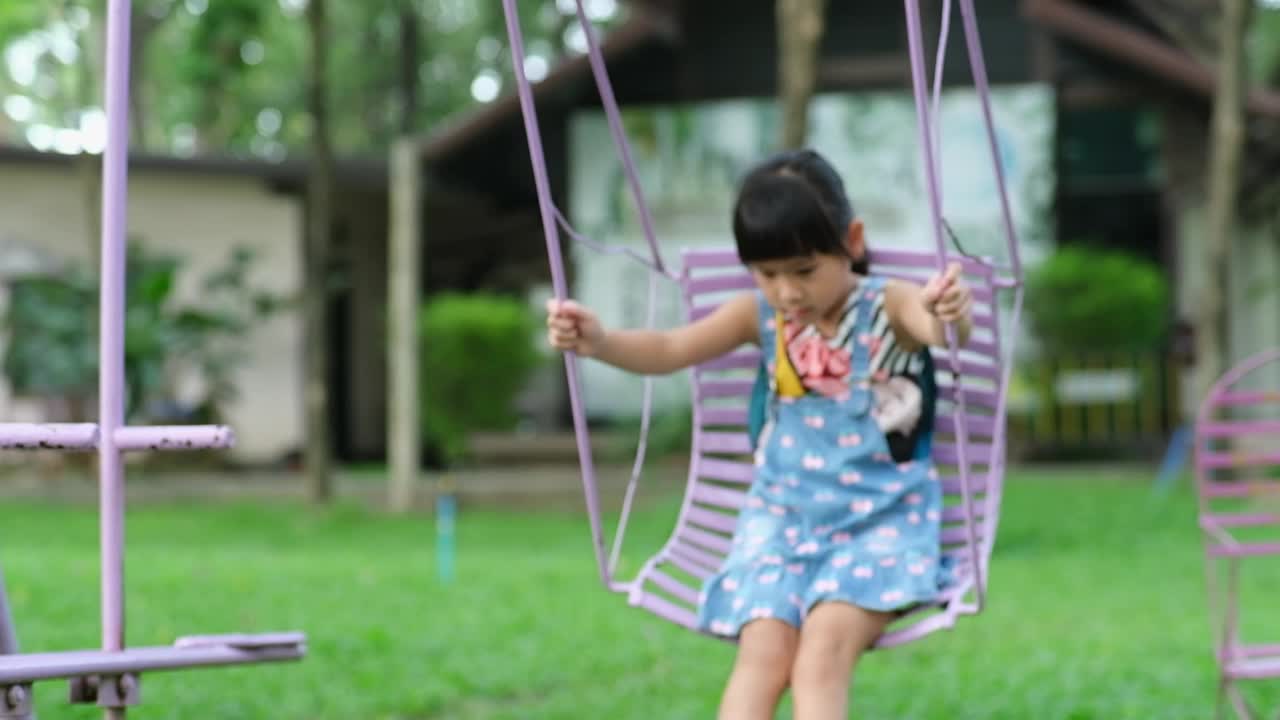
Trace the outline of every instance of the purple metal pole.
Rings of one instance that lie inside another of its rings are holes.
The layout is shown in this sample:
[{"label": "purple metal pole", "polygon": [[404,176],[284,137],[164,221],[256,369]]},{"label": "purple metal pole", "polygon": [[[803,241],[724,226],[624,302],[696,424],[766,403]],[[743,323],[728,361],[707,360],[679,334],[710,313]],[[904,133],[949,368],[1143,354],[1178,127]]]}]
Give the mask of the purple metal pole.
[{"label": "purple metal pole", "polygon": [[18,650],[18,644],[11,613],[8,604],[2,571],[0,571],[0,654],[16,654]]},{"label": "purple metal pole", "polygon": [[[150,669],[170,669],[297,659],[303,656],[305,638],[301,633],[249,634],[187,637],[172,648],[125,649],[123,578],[125,499],[122,451],[151,449],[164,450],[230,446],[235,439],[229,428],[218,426],[125,427],[123,407],[124,371],[125,273],[127,196],[130,0],[108,0],[105,95],[107,118],[107,144],[104,152],[100,284],[99,364],[99,420],[98,424],[0,424],[0,447],[21,449],[50,448],[69,450],[96,448],[99,456],[102,650],[19,655],[1,578],[0,583],[0,689],[6,693],[0,701],[0,717],[15,718],[29,705],[28,685],[35,681],[64,677],[72,679],[72,702],[96,702],[104,708],[105,720],[125,720],[126,706],[137,702],[136,673]],[[104,685],[88,678],[106,674]]]},{"label": "purple metal pole", "polygon": [[121,452],[135,450],[178,450],[215,448],[219,449],[232,447],[234,443],[234,432],[227,426],[151,426],[149,427],[119,427],[113,435],[117,450]]},{"label": "purple metal pole", "polygon": [[97,446],[97,425],[92,423],[5,423],[0,426],[0,448],[15,449],[94,450]]},{"label": "purple metal pole", "polygon": [[[8,603],[7,595],[2,571],[0,571],[0,656],[7,655],[15,655],[19,653],[19,648],[16,630]],[[23,715],[16,715],[21,720],[35,720],[34,712]],[[0,698],[0,708],[7,702],[7,698]]]},{"label": "purple metal pole", "polygon": [[[107,141],[104,149],[100,288],[99,359],[99,444],[101,593],[102,649],[108,651],[123,651],[125,640],[123,583],[124,499],[123,464],[115,432],[123,424],[125,231],[127,222],[128,102],[131,0],[109,0],[107,13],[105,103],[107,119]],[[125,711],[122,707],[105,709],[106,720],[124,720]]]}]

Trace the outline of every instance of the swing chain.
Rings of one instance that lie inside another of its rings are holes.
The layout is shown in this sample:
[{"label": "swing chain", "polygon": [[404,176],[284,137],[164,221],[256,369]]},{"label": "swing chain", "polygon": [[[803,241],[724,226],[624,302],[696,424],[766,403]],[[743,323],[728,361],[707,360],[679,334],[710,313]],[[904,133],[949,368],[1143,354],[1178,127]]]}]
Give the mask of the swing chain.
[{"label": "swing chain", "polygon": [[957,235],[947,220],[943,217],[942,224],[944,229],[947,234],[959,253],[965,257],[980,263],[985,263],[982,259],[966,251],[961,244]]},{"label": "swing chain", "polygon": [[140,679],[137,674],[126,673],[121,675],[107,676],[94,675],[72,678],[69,685],[69,702],[73,704],[95,704],[104,708],[119,708],[139,705],[141,701],[140,690]]},{"label": "swing chain", "polygon": [[30,717],[33,707],[32,699],[33,695],[31,683],[21,683],[0,688],[0,720],[26,720]]}]

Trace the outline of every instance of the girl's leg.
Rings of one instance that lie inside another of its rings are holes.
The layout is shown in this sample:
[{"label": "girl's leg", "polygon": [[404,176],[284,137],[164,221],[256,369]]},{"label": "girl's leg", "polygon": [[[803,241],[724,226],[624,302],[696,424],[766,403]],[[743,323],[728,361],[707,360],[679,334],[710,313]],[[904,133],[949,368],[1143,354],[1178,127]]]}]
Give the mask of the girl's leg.
[{"label": "girl's leg", "polygon": [[815,606],[803,622],[796,658],[790,678],[795,720],[842,720],[847,717],[848,691],[853,668],[861,654],[872,644],[892,618],[892,614],[872,611],[841,602],[824,602]]},{"label": "girl's leg", "polygon": [[771,720],[787,683],[796,654],[799,632],[792,626],[776,619],[762,619],[752,621],[743,627],[739,640],[739,645],[734,667],[725,688],[718,714],[719,720]]}]

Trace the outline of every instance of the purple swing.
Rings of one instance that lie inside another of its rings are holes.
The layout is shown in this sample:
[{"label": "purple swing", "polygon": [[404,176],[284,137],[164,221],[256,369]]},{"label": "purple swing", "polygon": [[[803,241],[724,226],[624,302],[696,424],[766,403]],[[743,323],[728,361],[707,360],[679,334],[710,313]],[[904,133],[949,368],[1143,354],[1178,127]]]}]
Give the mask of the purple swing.
[{"label": "purple swing", "polygon": [[[1004,475],[1006,395],[1012,342],[1000,335],[997,300],[1001,290],[1013,292],[1011,327],[1016,327],[1022,304],[1022,268],[997,145],[974,1],[959,0],[969,58],[984,116],[1001,203],[1010,264],[949,253],[945,242],[935,134],[951,2],[944,2],[931,105],[928,94],[918,0],[905,0],[915,105],[936,251],[871,251],[870,260],[874,273],[921,282],[953,261],[960,263],[975,295],[974,333],[962,349],[949,330],[950,348],[934,350],[938,390],[932,456],[945,492],[942,539],[945,553],[955,558],[956,582],[932,602],[904,613],[879,639],[877,647],[899,646],[955,624],[959,616],[979,614],[985,603],[989,560],[996,534]],[[748,409],[760,351],[738,350],[692,370],[693,439],[685,496],[672,535],[629,581],[616,579],[614,573],[641,468],[651,408],[651,386],[645,386],[640,444],[611,550],[606,551],[576,357],[564,355],[590,528],[600,579],[609,590],[626,595],[629,603],[681,626],[694,630],[700,583],[717,570],[729,550],[735,522],[752,478]],[[576,2],[578,19],[585,34],[591,68],[652,256],[648,260],[624,249],[604,248],[575,232],[553,202],[530,84],[523,71],[524,46],[514,0],[504,0],[507,28],[556,297],[567,297],[558,232],[601,251],[626,253],[651,269],[649,317],[651,323],[658,276],[678,283],[688,319],[704,316],[730,291],[754,287],[733,248],[685,250],[680,272],[668,271],[660,253],[598,42],[580,0]]]},{"label": "purple swing", "polygon": [[128,146],[127,128],[130,0],[108,0],[105,89],[108,136],[103,159],[103,215],[101,249],[99,380],[99,423],[74,424],[0,424],[0,447],[11,449],[54,449],[72,451],[96,451],[99,458],[102,649],[20,654],[3,584],[0,578],[0,720],[28,720],[33,717],[33,683],[64,678],[70,681],[70,702],[100,705],[107,720],[123,720],[127,707],[139,704],[141,672],[298,660],[305,654],[306,636],[297,632],[189,636],[178,639],[173,646],[127,648],[125,644],[123,574],[125,492],[122,451],[227,448],[234,442],[231,429],[220,426],[129,427],[123,423],[125,243]]},{"label": "purple swing", "polygon": [[1215,633],[1215,656],[1219,673],[1219,691],[1215,717],[1222,717],[1225,701],[1242,720],[1255,717],[1239,688],[1240,681],[1280,679],[1280,643],[1243,642],[1239,625],[1240,608],[1238,583],[1242,558],[1280,557],[1280,474],[1280,452],[1274,440],[1280,433],[1280,391],[1251,390],[1244,380],[1261,369],[1280,364],[1280,347],[1247,358],[1224,374],[1211,388],[1201,404],[1195,426],[1195,467],[1199,504],[1199,526],[1203,530],[1209,606]]}]

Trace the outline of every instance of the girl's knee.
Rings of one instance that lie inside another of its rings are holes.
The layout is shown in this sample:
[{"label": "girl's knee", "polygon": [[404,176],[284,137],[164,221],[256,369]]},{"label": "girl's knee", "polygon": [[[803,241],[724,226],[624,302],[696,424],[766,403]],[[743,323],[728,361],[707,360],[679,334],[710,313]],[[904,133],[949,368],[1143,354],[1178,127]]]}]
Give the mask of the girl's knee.
[{"label": "girl's knee", "polygon": [[796,686],[806,686],[823,685],[847,681],[863,649],[855,640],[851,634],[828,636],[812,636],[805,638],[798,649],[792,668],[790,682]]},{"label": "girl's knee", "polygon": [[843,603],[824,603],[814,608],[805,622],[796,656],[791,679],[793,684],[821,684],[846,681],[861,654],[870,647],[888,622],[889,615],[865,610]]},{"label": "girl's knee", "polygon": [[785,685],[795,660],[798,641],[798,630],[777,620],[760,620],[751,623],[744,627],[740,637],[736,663],[737,669],[750,674],[760,681]]}]

